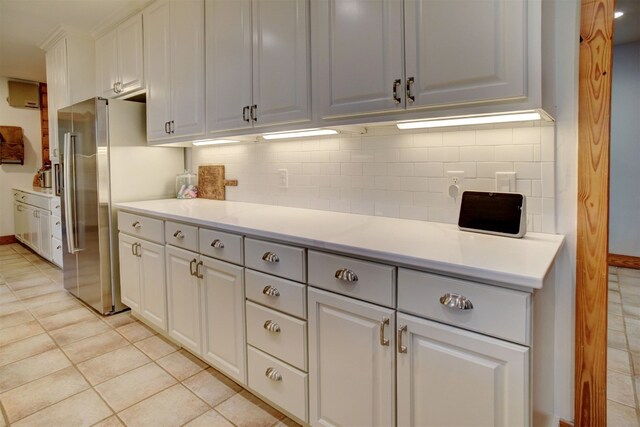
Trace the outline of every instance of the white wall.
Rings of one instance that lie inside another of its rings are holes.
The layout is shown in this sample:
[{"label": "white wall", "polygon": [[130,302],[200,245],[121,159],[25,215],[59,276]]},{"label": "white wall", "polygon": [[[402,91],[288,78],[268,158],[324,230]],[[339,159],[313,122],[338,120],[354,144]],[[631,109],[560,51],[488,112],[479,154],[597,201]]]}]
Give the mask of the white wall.
[{"label": "white wall", "polygon": [[0,125],[9,126],[18,126],[23,128],[24,138],[25,164],[21,165],[0,164],[0,236],[14,235],[13,216],[13,199],[12,188],[16,186],[31,187],[35,172],[42,166],[40,110],[34,109],[27,109],[10,107],[7,102],[8,92],[8,81],[6,77],[0,77]]},{"label": "white wall", "polygon": [[640,42],[635,42],[614,47],[613,64],[611,122],[610,200],[609,253],[640,257],[640,99]]}]

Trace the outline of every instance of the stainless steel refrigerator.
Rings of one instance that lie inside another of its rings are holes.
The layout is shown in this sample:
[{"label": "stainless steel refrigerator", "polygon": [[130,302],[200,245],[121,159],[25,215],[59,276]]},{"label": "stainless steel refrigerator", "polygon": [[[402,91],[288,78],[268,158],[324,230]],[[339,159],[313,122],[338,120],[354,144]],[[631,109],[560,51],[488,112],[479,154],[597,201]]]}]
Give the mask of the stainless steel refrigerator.
[{"label": "stainless steel refrigerator", "polygon": [[179,148],[153,147],[147,145],[145,129],[145,104],[127,101],[94,98],[58,110],[59,142],[61,146],[59,186],[56,191],[62,198],[62,230],[64,287],[101,314],[110,314],[126,309],[120,300],[117,214],[113,205],[120,202],[166,198],[174,196],[175,177],[184,167],[184,150]]}]

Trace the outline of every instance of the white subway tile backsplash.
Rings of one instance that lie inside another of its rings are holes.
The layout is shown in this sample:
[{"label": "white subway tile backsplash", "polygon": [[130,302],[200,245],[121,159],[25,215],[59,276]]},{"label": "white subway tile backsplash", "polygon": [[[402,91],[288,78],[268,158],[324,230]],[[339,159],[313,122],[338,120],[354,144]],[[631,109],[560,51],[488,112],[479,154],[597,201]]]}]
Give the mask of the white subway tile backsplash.
[{"label": "white subway tile backsplash", "polygon": [[[516,171],[516,190],[526,195],[528,204],[528,229],[532,231],[555,232],[555,129],[553,124],[526,122],[511,125],[491,125],[404,132],[388,127],[369,128],[366,134],[291,141],[250,143],[235,145],[192,148],[192,171],[202,164],[225,164],[228,178],[238,179],[240,186],[227,188],[227,199],[231,200],[394,217],[452,223],[457,223],[459,200],[449,197],[447,171],[465,171],[464,190],[495,191],[495,172]],[[278,169],[287,169],[289,174],[289,188],[279,188]]]}]

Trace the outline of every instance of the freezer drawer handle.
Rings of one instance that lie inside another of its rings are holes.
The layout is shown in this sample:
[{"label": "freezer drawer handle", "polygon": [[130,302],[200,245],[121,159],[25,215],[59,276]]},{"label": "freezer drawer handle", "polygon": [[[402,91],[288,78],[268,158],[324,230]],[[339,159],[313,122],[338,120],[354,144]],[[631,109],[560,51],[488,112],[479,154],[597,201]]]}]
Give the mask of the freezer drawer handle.
[{"label": "freezer drawer handle", "polygon": [[267,320],[263,325],[264,329],[270,332],[278,333],[282,331],[279,325],[275,322],[271,320]]},{"label": "freezer drawer handle", "polygon": [[270,367],[265,371],[265,376],[271,380],[276,381],[282,381],[282,375],[274,368]]},{"label": "freezer drawer handle", "polygon": [[221,240],[217,239],[216,239],[211,243],[211,247],[219,249],[223,249],[225,247],[223,242]]},{"label": "freezer drawer handle", "polygon": [[335,278],[348,282],[356,282],[358,281],[358,277],[356,273],[351,270],[346,268],[338,269],[335,273]]},{"label": "freezer drawer handle", "polygon": [[397,333],[397,343],[398,353],[407,353],[407,347],[402,344],[402,336],[403,332],[407,331],[407,325],[402,325],[398,328]]},{"label": "freezer drawer handle", "polygon": [[465,311],[474,309],[473,305],[469,299],[464,296],[458,294],[452,293],[447,293],[439,298],[440,303],[445,306],[451,308]]},{"label": "freezer drawer handle", "polygon": [[182,239],[186,236],[184,234],[180,229],[173,234],[173,238],[174,237],[178,239]]},{"label": "freezer drawer handle", "polygon": [[277,263],[279,262],[279,258],[278,255],[272,252],[267,252],[263,254],[262,259],[263,260],[267,262],[273,263]]},{"label": "freezer drawer handle", "polygon": [[270,285],[268,285],[263,289],[262,293],[267,296],[272,297],[279,297],[280,295],[280,293],[278,289]]},{"label": "freezer drawer handle", "polygon": [[132,226],[134,229],[139,230],[141,227],[142,229],[142,224],[138,221],[137,221],[133,223]]}]

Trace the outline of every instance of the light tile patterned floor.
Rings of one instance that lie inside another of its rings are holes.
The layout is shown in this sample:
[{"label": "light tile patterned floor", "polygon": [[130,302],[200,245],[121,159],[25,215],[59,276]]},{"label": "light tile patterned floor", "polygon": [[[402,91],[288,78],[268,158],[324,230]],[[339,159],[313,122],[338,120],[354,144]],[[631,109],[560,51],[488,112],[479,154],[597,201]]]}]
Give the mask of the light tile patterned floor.
[{"label": "light tile patterned floor", "polygon": [[0,404],[1,408],[0,427],[10,426],[143,426],[276,427],[294,426],[298,425],[195,357],[165,340],[127,313],[102,318],[63,290],[61,271],[19,244],[0,246]]},{"label": "light tile patterned floor", "polygon": [[607,369],[607,396],[608,400],[607,417],[609,426],[640,426],[640,408],[638,404],[640,395],[640,270],[610,267],[609,272],[608,334]]}]

